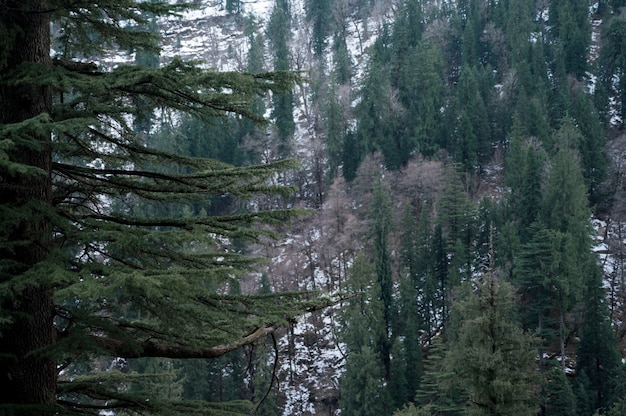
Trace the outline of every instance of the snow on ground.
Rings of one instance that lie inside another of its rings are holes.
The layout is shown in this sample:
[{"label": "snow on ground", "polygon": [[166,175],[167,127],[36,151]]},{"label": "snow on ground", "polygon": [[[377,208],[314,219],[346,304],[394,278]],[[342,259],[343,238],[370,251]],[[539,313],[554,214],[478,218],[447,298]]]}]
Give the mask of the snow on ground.
[{"label": "snow on ground", "polygon": [[[281,359],[279,393],[284,399],[283,415],[336,414],[339,381],[344,365],[343,345],[337,341],[335,318],[337,309],[329,308],[318,313],[302,316],[278,342]],[[247,62],[248,38],[245,32],[245,18],[253,16],[259,33],[264,33],[276,0],[244,0],[241,16],[231,16],[217,0],[203,0],[197,9],[186,11],[179,17],[168,17],[159,20],[163,37],[160,63],[165,64],[175,56],[188,60],[201,61],[203,67],[219,71],[244,70]],[[319,266],[310,264],[320,262],[320,255],[312,248],[321,237],[320,230],[305,230],[303,235],[293,235],[277,244],[277,253],[270,262],[286,271],[282,283],[296,284],[299,290],[332,290],[333,281],[328,271]],[[347,43],[356,77],[352,88],[358,88],[365,73],[367,51],[375,41],[379,30],[385,21],[391,20],[390,10],[382,10],[364,23],[352,16],[348,18]],[[294,92],[296,107],[293,114],[297,125],[294,141],[295,155],[305,163],[310,163],[321,139],[316,135],[308,84],[298,85]],[[307,71],[314,67],[313,54],[310,48],[310,31],[305,16],[306,0],[291,0],[291,11],[294,23],[291,47],[295,69]],[[109,67],[134,62],[134,54],[118,53],[105,58]],[[331,264],[341,263],[335,259],[326,259]],[[267,68],[272,67],[268,51]],[[312,169],[305,167],[305,174],[310,175]],[[327,67],[332,68],[332,61]]]}]

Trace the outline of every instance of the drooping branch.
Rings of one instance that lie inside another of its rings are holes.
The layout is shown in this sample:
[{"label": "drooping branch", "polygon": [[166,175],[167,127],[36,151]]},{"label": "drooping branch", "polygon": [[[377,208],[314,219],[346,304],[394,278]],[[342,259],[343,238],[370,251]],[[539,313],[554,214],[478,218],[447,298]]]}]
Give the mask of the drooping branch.
[{"label": "drooping branch", "polygon": [[96,75],[94,74],[102,74],[97,72],[98,68],[97,64],[93,62],[83,62],[68,60],[64,60],[56,58],[53,60],[53,64],[61,67],[67,70],[75,73]]},{"label": "drooping branch", "polygon": [[122,340],[98,336],[94,336],[94,342],[101,348],[110,352],[111,355],[126,358],[135,358],[154,357],[178,359],[197,358],[216,358],[247,345],[252,344],[264,337],[276,332],[277,327],[272,325],[256,329],[255,331],[230,344],[223,344],[211,347],[196,348],[180,345],[168,345],[150,340],[143,341],[139,345],[127,343]]}]

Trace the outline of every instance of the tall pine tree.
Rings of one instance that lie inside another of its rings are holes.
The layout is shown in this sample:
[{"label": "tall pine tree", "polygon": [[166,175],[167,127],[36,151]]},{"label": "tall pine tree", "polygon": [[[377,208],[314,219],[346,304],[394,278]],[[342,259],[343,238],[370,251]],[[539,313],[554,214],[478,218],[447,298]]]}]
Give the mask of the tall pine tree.
[{"label": "tall pine tree", "polygon": [[[97,357],[113,357],[214,358],[266,336],[300,308],[292,295],[255,296],[227,295],[220,288],[248,271],[253,261],[227,248],[236,238],[255,239],[262,233],[251,224],[289,218],[290,212],[253,212],[218,217],[166,215],[158,218],[135,215],[114,201],[153,201],[178,209],[211,196],[230,194],[241,199],[285,190],[268,185],[268,179],[292,162],[238,168],[211,160],[188,157],[155,149],[133,130],[133,119],[146,108],[161,107],[207,119],[231,112],[262,121],[249,107],[253,97],[268,91],[287,92],[295,78],[287,73],[242,74],[208,72],[177,58],[159,69],[123,64],[107,72],[71,56],[100,56],[104,49],[158,51],[156,34],[138,29],[150,16],[171,14],[180,8],[167,2],[111,1],[79,4],[53,0],[3,2],[0,24],[0,306],[0,412],[14,414],[98,413],[110,409],[135,409],[144,413],[156,413],[166,408],[172,414],[188,414],[193,408],[208,411],[212,407],[203,402],[185,403],[160,397],[146,397],[118,387],[128,382],[126,373],[102,372],[80,377],[62,376]],[[56,58],[50,57],[52,23],[61,28]],[[126,319],[130,311],[136,319]]]}]

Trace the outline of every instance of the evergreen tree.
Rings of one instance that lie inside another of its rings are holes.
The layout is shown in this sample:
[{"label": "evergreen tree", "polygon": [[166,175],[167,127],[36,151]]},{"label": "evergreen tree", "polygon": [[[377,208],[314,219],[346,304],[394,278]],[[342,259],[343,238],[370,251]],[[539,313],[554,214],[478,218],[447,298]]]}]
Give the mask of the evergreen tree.
[{"label": "evergreen tree", "polygon": [[607,176],[607,160],[604,153],[605,141],[605,137],[600,118],[591,98],[587,93],[580,92],[573,92],[572,116],[576,121],[576,125],[580,131],[581,137],[578,146],[581,166],[585,180],[587,184],[590,203],[592,206],[598,203],[603,195],[601,187]]},{"label": "evergreen tree", "polygon": [[[292,162],[237,168],[212,160],[188,157],[155,149],[132,129],[139,97],[149,107],[161,107],[207,119],[230,112],[262,121],[249,107],[253,97],[271,90],[284,93],[295,80],[289,73],[240,74],[208,72],[177,58],[159,69],[124,64],[105,72],[93,64],[71,59],[73,55],[98,57],[104,49],[157,51],[155,34],[135,29],[146,24],[146,16],[172,13],[181,7],[163,2],[107,1],[88,4],[33,0],[5,3],[0,18],[0,144],[0,312],[0,408],[3,413],[23,414],[94,413],[115,409],[153,413],[188,414],[194,411],[228,410],[229,406],[148,397],[118,388],[129,383],[128,374],[112,371],[77,377],[59,377],[60,368],[71,373],[97,357],[215,358],[271,333],[304,306],[294,295],[251,296],[223,294],[225,285],[250,270],[253,261],[224,246],[236,239],[254,239],[266,233],[248,225],[291,217],[291,212],[260,212],[214,216],[138,216],[123,208],[128,201],[149,201],[171,206],[171,213],[208,197],[230,194],[243,200],[253,195],[285,191],[266,182],[279,170],[292,166]],[[62,27],[57,58],[50,58],[51,22]],[[249,405],[234,403],[231,410],[249,409]]]},{"label": "evergreen tree", "polygon": [[428,347],[428,352],[424,362],[424,367],[419,388],[416,393],[415,402],[420,408],[426,407],[432,412],[431,414],[439,416],[448,416],[463,415],[466,409],[464,404],[467,400],[467,395],[460,389],[455,389],[449,381],[457,377],[455,368],[451,371],[446,368],[444,361],[446,354],[446,347],[441,336],[435,336]]},{"label": "evergreen tree", "polygon": [[[565,321],[565,315],[574,309],[582,297],[586,281],[590,277],[597,266],[591,251],[591,231],[589,221],[590,216],[584,180],[577,162],[576,150],[580,133],[567,121],[553,137],[558,152],[552,157],[545,185],[542,190],[541,207],[537,222],[531,225],[527,233],[528,239],[523,247],[513,274],[514,279],[522,295],[524,323],[528,328],[536,328],[547,343],[545,347],[558,351],[563,369],[566,365],[566,340],[569,329]],[[544,351],[540,350],[540,360]],[[558,345],[553,344],[558,340]]]},{"label": "evergreen tree", "polygon": [[363,255],[359,255],[354,261],[347,284],[347,290],[348,300],[344,306],[342,317],[342,339],[346,344],[348,354],[345,371],[341,379],[341,385],[342,397],[340,403],[342,414],[355,415],[369,414],[376,415],[386,414],[390,406],[389,394],[384,385],[385,368],[383,364],[381,346],[387,342],[387,336],[384,318],[383,305],[380,299],[380,287],[376,280],[376,271],[374,265],[367,261]]},{"label": "evergreen tree", "polygon": [[239,14],[242,10],[242,1],[240,0],[226,0],[226,2],[225,7],[228,12],[232,14]]},{"label": "evergreen tree", "polygon": [[342,36],[336,35],[333,42],[333,56],[334,68],[333,73],[335,82],[339,85],[347,85],[350,83],[352,74],[352,67],[351,56],[347,46],[345,38]]},{"label": "evergreen tree", "polygon": [[149,397],[158,397],[173,401],[182,399],[183,385],[180,380],[181,376],[180,369],[175,368],[175,364],[172,359],[149,358],[143,358],[135,360],[129,360],[127,370],[138,373],[133,383],[128,386],[129,391]]},{"label": "evergreen tree", "polygon": [[454,306],[455,321],[458,329],[450,341],[445,363],[447,369],[454,372],[456,377],[448,381],[454,386],[460,388],[467,393],[470,415],[535,415],[537,410],[537,400],[535,396],[535,385],[537,378],[534,353],[532,347],[536,341],[534,337],[524,332],[512,318],[513,306],[513,293],[509,284],[499,281],[487,274],[481,282],[476,282],[476,289],[471,291],[471,285],[466,285],[464,294]]},{"label": "evergreen tree", "polygon": [[[358,120],[358,128],[354,133],[348,132],[345,137],[343,149],[343,175],[349,181],[355,178],[358,167],[365,156],[377,150],[382,150],[379,145],[389,141],[389,121],[393,116],[390,111],[388,97],[388,81],[385,76],[383,65],[378,57],[379,54],[374,54],[369,63],[366,77],[360,92],[361,100],[355,109],[356,116]],[[383,152],[386,157],[391,154]],[[384,146],[391,146],[394,144],[387,144]],[[387,152],[391,148],[387,147]]]},{"label": "evergreen tree", "polygon": [[550,21],[552,25],[551,30],[561,43],[563,48],[566,72],[574,75],[580,78],[585,75],[587,67],[587,55],[591,40],[591,28],[588,16],[588,5],[575,0],[559,0],[550,2]]},{"label": "evergreen tree", "polygon": [[392,344],[391,336],[393,323],[395,316],[395,303],[393,297],[393,286],[391,262],[391,249],[388,241],[392,223],[391,212],[392,214],[392,207],[389,192],[379,178],[374,188],[371,212],[372,224],[371,232],[373,239],[373,252],[375,269],[379,288],[380,298],[383,308],[383,315],[385,336],[381,340],[379,347],[385,372],[385,378],[388,379],[390,375],[391,348]]},{"label": "evergreen tree", "polygon": [[576,416],[576,403],[574,394],[570,382],[560,366],[554,368],[547,373],[545,384],[545,402],[541,409],[544,416]]},{"label": "evergreen tree", "polygon": [[608,408],[614,400],[619,398],[613,395],[621,363],[617,345],[606,305],[606,294],[602,284],[602,277],[597,267],[587,271],[589,275],[585,288],[585,304],[580,343],[578,347],[576,359],[576,374],[585,374],[584,383],[580,383],[586,390],[584,396],[589,398],[587,405],[594,410]]},{"label": "evergreen tree", "polygon": [[274,362],[268,362],[269,352],[269,341],[255,348],[254,353],[256,357],[254,364],[254,372],[252,384],[253,392],[253,401],[255,405],[254,414],[260,416],[278,416],[278,411],[277,395],[274,388],[276,375],[274,374],[276,362],[275,361],[277,357],[274,354]]},{"label": "evergreen tree", "polygon": [[[403,250],[404,269],[399,278],[399,298],[398,319],[394,326],[394,331],[401,339],[400,345],[395,345],[400,341],[398,337],[394,343],[394,347],[400,347],[404,360],[404,369],[396,366],[397,370],[393,369],[394,364],[392,359],[392,367],[391,382],[395,377],[394,373],[402,373],[400,380],[406,383],[406,390],[404,397],[397,395],[400,400],[396,400],[395,406],[399,408],[409,400],[418,389],[421,373],[422,350],[419,332],[426,326],[421,322],[422,300],[418,291],[419,276],[415,276],[415,269],[411,274],[412,266],[416,266],[418,253],[416,244],[411,247]],[[394,396],[395,389],[390,386],[390,390]],[[396,353],[392,350],[392,357],[396,357]],[[409,243],[402,244],[406,247]],[[407,224],[406,219],[403,224]]]},{"label": "evergreen tree", "polygon": [[[624,109],[626,101],[626,22],[620,17],[617,16],[609,18],[603,22],[601,36],[602,45],[598,65],[600,72],[599,77],[604,88],[608,93],[616,92],[617,105],[614,108],[620,116],[624,117]],[[607,123],[612,120],[606,118],[603,122]],[[606,117],[610,117],[610,112],[606,111]]]},{"label": "evergreen tree", "polygon": [[305,3],[307,20],[311,22],[312,26],[313,48],[314,53],[318,56],[322,56],[325,50],[327,43],[327,38],[331,30],[330,25],[332,21],[329,17],[331,13],[331,6],[332,4],[330,0],[311,0]]},{"label": "evergreen tree", "polygon": [[416,407],[411,403],[401,409],[394,412],[392,416],[431,416],[432,414],[431,406]]},{"label": "evergreen tree", "polygon": [[507,168],[505,181],[509,185],[511,192],[507,201],[511,216],[515,221],[521,242],[525,243],[531,238],[532,224],[539,220],[541,208],[544,166],[547,158],[542,148],[533,140],[523,141],[515,137],[507,158]]},{"label": "evergreen tree", "polygon": [[341,387],[342,395],[340,402],[341,414],[349,416],[377,416],[389,414],[390,410],[388,393],[383,384],[383,369],[380,362],[376,357],[376,353],[369,347],[363,346],[360,350],[354,351],[348,356],[346,363],[346,373],[342,376],[340,387]]},{"label": "evergreen tree", "polygon": [[382,339],[386,339],[385,327],[382,303],[380,299],[380,290],[376,280],[375,267],[361,254],[356,257],[350,271],[346,289],[346,293],[349,299],[344,305],[342,312],[342,340],[346,345],[349,351],[359,351],[363,345],[376,351]]},{"label": "evergreen tree", "polygon": [[401,338],[398,337],[394,339],[391,351],[391,357],[389,381],[387,386],[389,393],[391,405],[393,409],[399,409],[410,400],[415,390],[409,394],[409,389],[407,377],[407,358],[406,354],[408,351]]},{"label": "evergreen tree", "polygon": [[[421,209],[418,222],[415,217],[410,205],[407,204],[401,226],[401,237],[400,260],[401,269],[400,292],[402,303],[402,316],[415,313],[416,315],[411,318],[418,326],[419,330],[426,334],[425,339],[429,340],[438,331],[442,312],[439,285],[435,271],[434,238],[431,227],[430,210],[426,203]],[[447,264],[442,265],[447,271]],[[406,334],[407,338],[414,335]]]},{"label": "evergreen tree", "polygon": [[[290,58],[289,41],[291,33],[291,10],[289,0],[275,0],[274,6],[268,23],[267,34],[273,54],[275,71],[286,71],[290,70]],[[293,92],[291,90],[278,93],[272,96],[273,107],[272,114],[276,127],[278,142],[278,156],[285,157],[289,155],[292,149],[292,141],[295,130],[295,123],[293,117],[294,101]]]},{"label": "evergreen tree", "polygon": [[440,143],[442,117],[441,109],[444,105],[445,91],[445,82],[443,78],[444,66],[441,54],[438,49],[422,42],[404,52],[402,65],[399,69],[398,91],[401,104],[406,111],[402,115],[398,133],[411,138],[407,144],[407,148],[402,150],[406,153],[402,159],[403,163],[415,151],[427,156],[434,155]]},{"label": "evergreen tree", "polygon": [[437,208],[438,212],[437,221],[441,227],[448,259],[449,273],[448,291],[462,281],[471,278],[473,263],[473,250],[475,227],[475,210],[466,193],[458,173],[452,167],[448,173],[444,193],[438,202]]}]

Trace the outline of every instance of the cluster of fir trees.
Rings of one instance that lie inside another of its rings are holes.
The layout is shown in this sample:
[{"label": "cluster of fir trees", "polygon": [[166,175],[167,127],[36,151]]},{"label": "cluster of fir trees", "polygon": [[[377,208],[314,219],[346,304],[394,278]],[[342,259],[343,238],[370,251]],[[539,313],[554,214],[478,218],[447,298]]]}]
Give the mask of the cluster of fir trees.
[{"label": "cluster of fir trees", "polygon": [[[612,413],[620,410],[623,370],[605,302],[602,275],[591,249],[590,206],[607,201],[602,189],[607,164],[603,153],[604,137],[612,129],[608,97],[618,97],[622,90],[614,75],[621,52],[615,48],[622,22],[618,14],[623,2],[601,3],[596,11],[603,20],[600,55],[590,56],[591,34],[589,8],[579,2],[555,1],[538,11],[532,3],[513,1],[465,1],[434,8],[421,1],[403,1],[393,23],[382,28],[373,48],[355,112],[356,128],[343,130],[343,147],[337,145],[338,134],[329,132],[329,159],[341,167],[345,178],[358,180],[360,163],[370,153],[381,152],[387,169],[401,169],[416,153],[457,162],[464,173],[481,172],[499,147],[506,153],[506,197],[497,203],[486,200],[477,205],[471,203],[456,180],[448,181],[448,188],[437,204],[427,200],[409,207],[395,238],[383,237],[377,224],[384,219],[372,218],[371,246],[355,265],[356,291],[367,300],[353,302],[346,315],[345,339],[349,352],[342,393],[342,409],[350,415],[365,411],[363,400],[385,415],[411,401],[406,414],[517,414],[511,409],[524,408],[524,413],[590,415],[597,411]],[[462,315],[451,313],[481,302],[481,279],[487,264],[498,272],[497,287],[513,287],[516,296],[506,295],[507,313],[495,315],[516,329],[521,355],[531,347],[537,362],[526,361],[527,375],[524,393],[506,394],[486,402],[503,400],[502,407],[489,408],[478,390],[499,388],[475,382],[487,379],[480,371],[490,373],[493,382],[513,383],[515,373],[510,357],[505,359],[504,382],[485,358],[471,363],[455,356],[482,346],[480,335],[466,332],[475,319],[487,319],[484,308]],[[601,76],[591,92],[582,87],[591,70]],[[429,354],[423,365],[409,364],[406,357],[420,355],[425,349]],[[356,395],[357,384],[377,390],[377,395]],[[378,359],[378,365],[355,365],[367,355]],[[475,290],[454,290],[472,280]],[[526,398],[525,405],[512,405],[512,397]],[[415,395],[415,373],[424,379]],[[371,334],[363,337],[362,325],[370,325]],[[381,243],[402,241],[384,249]],[[392,315],[409,328],[393,323]],[[392,345],[403,346],[391,354]]]},{"label": "cluster of fir trees", "polygon": [[[506,171],[508,191],[503,200],[472,203],[456,170],[450,167],[443,193],[437,198],[425,194],[415,197],[399,194],[392,173],[388,171],[371,192],[369,242],[352,267],[346,289],[349,298],[343,310],[343,337],[348,353],[341,391],[342,414],[390,414],[401,409],[401,414],[462,414],[491,415],[504,414],[581,415],[617,411],[623,404],[624,369],[607,308],[601,270],[592,248],[589,201],[576,143],[582,136],[571,120],[564,120],[561,128],[550,135],[555,147],[548,151],[535,138],[516,138],[506,164],[517,168]],[[391,199],[406,201],[399,206],[391,204]]]},{"label": "cluster of fir trees", "polygon": [[[461,164],[468,172],[481,172],[491,160],[496,149],[508,148],[513,130],[522,129],[524,134],[546,141],[567,115],[574,118],[583,131],[584,139],[578,147],[583,163],[583,170],[595,203],[599,186],[606,172],[606,163],[603,158],[604,129],[609,120],[609,98],[623,89],[610,81],[608,73],[599,77],[593,94],[587,94],[584,85],[590,72],[599,74],[608,67],[617,72],[619,54],[609,38],[619,39],[617,22],[621,20],[606,7],[602,7],[604,22],[602,49],[598,57],[590,58],[591,30],[588,5],[573,1],[555,1],[543,6],[525,1],[500,1],[472,0],[436,5],[418,0],[407,0],[400,3],[393,20],[380,28],[378,37],[369,50],[366,73],[355,94],[358,99],[354,114],[355,123],[336,123],[342,116],[339,109],[331,106],[333,98],[328,96],[326,133],[330,166],[340,166],[347,180],[353,179],[361,162],[366,155],[376,152],[384,154],[386,167],[392,170],[404,166],[413,155],[440,156],[443,149],[451,160]],[[342,56],[341,36],[336,36],[337,42],[333,43],[335,71],[350,67],[350,61]],[[329,80],[340,85],[347,81]]]}]

